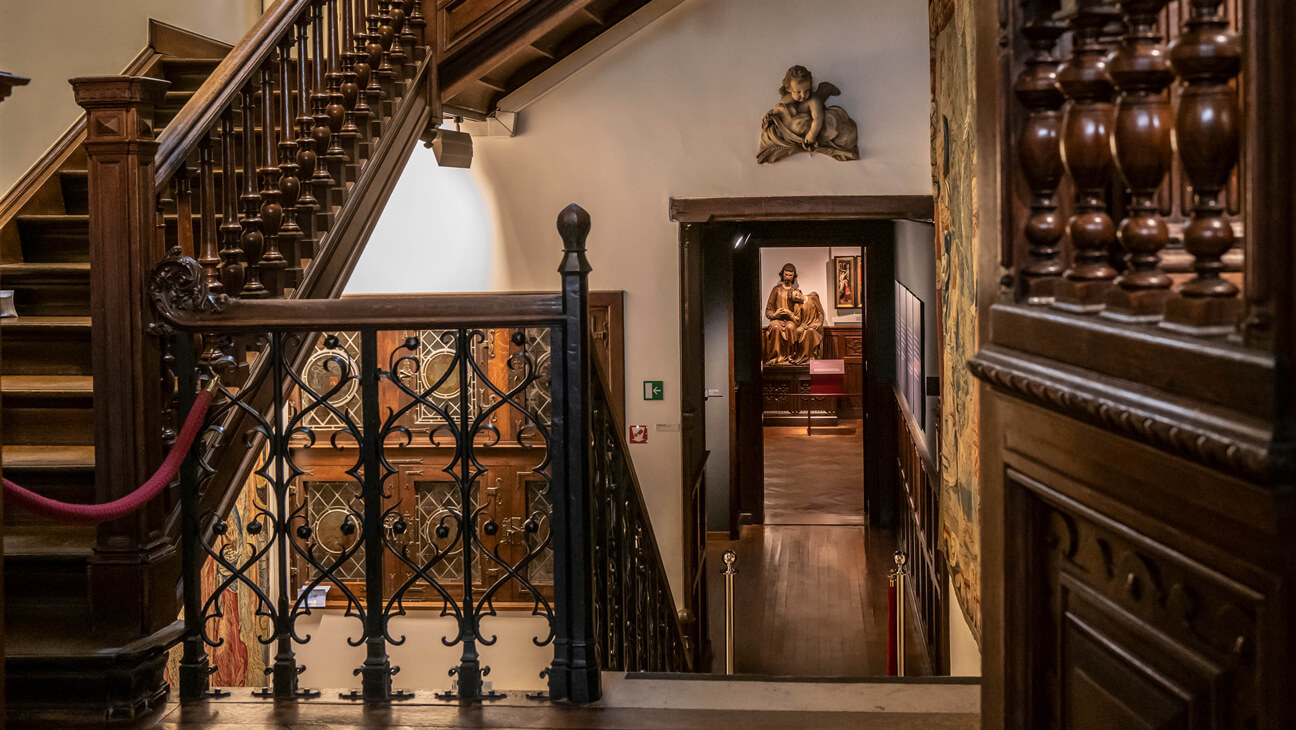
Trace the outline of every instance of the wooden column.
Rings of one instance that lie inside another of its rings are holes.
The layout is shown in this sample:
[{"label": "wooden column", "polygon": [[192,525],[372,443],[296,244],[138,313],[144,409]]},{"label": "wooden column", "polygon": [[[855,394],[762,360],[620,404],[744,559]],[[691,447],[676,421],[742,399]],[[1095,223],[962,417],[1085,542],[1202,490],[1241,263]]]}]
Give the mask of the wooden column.
[{"label": "wooden column", "polygon": [[[88,157],[91,274],[92,348],[96,456],[95,485],[96,502],[105,502],[127,495],[150,478],[162,459],[162,405],[159,401],[162,350],[158,338],[148,332],[154,316],[146,291],[151,268],[165,253],[154,230],[154,157],[157,147],[153,132],[153,113],[169,84],[157,79],[117,76],[72,79],[76,100],[87,112],[85,151]],[[164,504],[159,500],[129,516],[101,525],[90,570],[91,592],[97,626],[136,626],[146,635],[175,620],[175,583],[150,574],[150,564],[171,549],[159,543]]]},{"label": "wooden column", "polygon": [[1029,244],[1029,260],[1020,271],[1021,292],[1028,304],[1044,305],[1054,302],[1054,289],[1064,270],[1060,257],[1060,243],[1065,227],[1058,205],[1057,191],[1064,172],[1061,153],[1062,107],[1065,100],[1056,85],[1058,60],[1054,52],[1058,40],[1066,29],[1065,24],[1051,21],[1041,21],[1026,26],[1022,31],[1033,51],[1014,87],[1015,94],[1028,111],[1028,118],[1019,139],[1019,157],[1022,173],[1030,189],[1031,214],[1023,232]]},{"label": "wooden column", "polygon": [[1095,312],[1104,308],[1106,295],[1117,273],[1108,260],[1110,250],[1116,239],[1115,225],[1107,211],[1105,195],[1113,173],[1113,158],[1109,139],[1113,113],[1113,87],[1106,68],[1107,50],[1101,42],[1105,26],[1118,15],[1116,9],[1091,0],[1076,11],[1071,20],[1073,47],[1071,58],[1059,68],[1057,85],[1069,102],[1063,126],[1063,160],[1076,188],[1075,212],[1068,225],[1074,251],[1072,263],[1057,286],[1054,306],[1068,311]]},{"label": "wooden column", "polygon": [[1162,327],[1202,335],[1230,334],[1242,310],[1238,287],[1220,276],[1225,267],[1221,258],[1236,242],[1221,196],[1238,161],[1242,121],[1237,96],[1231,83],[1241,70],[1241,43],[1237,34],[1230,30],[1219,0],[1193,0],[1184,33],[1172,46],[1169,59],[1177,75],[1185,82],[1178,105],[1174,135],[1184,173],[1193,190],[1191,220],[1183,232],[1184,248],[1194,256],[1195,278],[1184,284],[1178,297],[1169,301]]},{"label": "wooden column", "polygon": [[1172,285],[1170,277],[1159,269],[1159,252],[1169,241],[1168,226],[1158,210],[1156,195],[1170,168],[1172,152],[1170,135],[1171,109],[1166,89],[1173,79],[1158,30],[1158,17],[1169,0],[1127,0],[1120,4],[1125,14],[1127,32],[1120,47],[1109,59],[1109,73],[1119,91],[1112,144],[1118,168],[1131,194],[1127,217],[1120,223],[1119,234],[1128,268],[1108,294],[1103,315],[1123,321],[1152,322],[1160,320]]}]

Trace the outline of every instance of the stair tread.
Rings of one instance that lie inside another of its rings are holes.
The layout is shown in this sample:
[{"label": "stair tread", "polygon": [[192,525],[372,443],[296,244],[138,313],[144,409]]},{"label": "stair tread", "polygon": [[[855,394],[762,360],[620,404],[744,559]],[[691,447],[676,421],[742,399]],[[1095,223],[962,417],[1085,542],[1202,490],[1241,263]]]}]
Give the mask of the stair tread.
[{"label": "stair tread", "polygon": [[38,273],[88,273],[90,269],[90,262],[16,262],[0,264],[0,275],[18,275]]},{"label": "stair tread", "polygon": [[0,455],[5,469],[33,471],[65,470],[76,469],[94,469],[95,459],[95,449],[93,445],[64,445],[48,446],[26,445],[4,445],[0,450]]},{"label": "stair tread", "polygon": [[19,317],[0,319],[0,327],[7,329],[39,329],[46,328],[69,329],[89,329],[91,325],[91,316],[20,316]]},{"label": "stair tread", "polygon": [[51,556],[68,557],[90,557],[96,540],[96,528],[92,525],[76,525],[42,524],[27,526],[7,526],[3,540],[5,557]]},{"label": "stair tread", "polygon": [[7,395],[93,395],[93,377],[72,375],[5,375],[0,378],[0,393]]}]

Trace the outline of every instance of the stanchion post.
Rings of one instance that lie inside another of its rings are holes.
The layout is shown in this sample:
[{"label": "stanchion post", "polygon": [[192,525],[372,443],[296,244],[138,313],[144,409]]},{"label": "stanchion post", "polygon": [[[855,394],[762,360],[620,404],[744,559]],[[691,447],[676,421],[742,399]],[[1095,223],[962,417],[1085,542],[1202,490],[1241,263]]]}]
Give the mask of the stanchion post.
[{"label": "stanchion post", "polygon": [[738,572],[735,566],[737,556],[735,550],[726,550],[723,556],[725,567],[723,571],[725,583],[725,644],[726,660],[725,673],[732,676],[735,672],[734,617],[734,577]]},{"label": "stanchion post", "polygon": [[897,676],[905,677],[905,625],[906,573],[907,555],[901,551],[896,551],[893,556],[896,567],[893,572],[896,591],[896,613],[894,629],[896,633],[896,660]]}]

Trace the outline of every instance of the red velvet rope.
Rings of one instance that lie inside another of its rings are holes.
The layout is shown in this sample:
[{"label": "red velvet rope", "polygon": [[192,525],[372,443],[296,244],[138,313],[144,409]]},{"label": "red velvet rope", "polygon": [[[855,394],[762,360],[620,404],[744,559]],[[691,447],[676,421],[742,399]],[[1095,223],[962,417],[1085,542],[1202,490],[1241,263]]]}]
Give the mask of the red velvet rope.
[{"label": "red velvet rope", "polygon": [[6,479],[3,480],[6,506],[13,505],[35,514],[58,521],[95,524],[118,519],[134,511],[149,501],[171,483],[201,427],[212,398],[212,392],[203,389],[198,395],[182,428],[165,460],[151,479],[131,493],[108,503],[91,505],[62,502],[37,494]]}]

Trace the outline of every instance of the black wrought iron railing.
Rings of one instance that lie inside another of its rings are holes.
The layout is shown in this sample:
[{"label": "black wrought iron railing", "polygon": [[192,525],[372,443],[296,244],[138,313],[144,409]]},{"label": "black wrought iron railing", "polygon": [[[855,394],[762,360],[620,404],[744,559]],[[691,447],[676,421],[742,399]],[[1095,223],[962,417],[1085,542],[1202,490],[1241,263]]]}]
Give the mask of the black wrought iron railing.
[{"label": "black wrought iron railing", "polygon": [[601,667],[624,671],[683,672],[694,671],[695,657],[681,623],[643,495],[625,440],[626,431],[608,397],[607,378],[600,363],[595,362],[591,392],[592,442],[592,502],[594,531],[594,620],[597,649]]},{"label": "black wrought iron railing", "polygon": [[[202,432],[181,471],[182,535],[185,636],[179,677],[182,701],[209,696],[210,650],[220,641],[209,628],[221,617],[223,593],[235,589],[250,591],[264,627],[259,639],[275,651],[264,695],[282,700],[312,695],[300,685],[296,648],[312,639],[301,628],[317,587],[329,586],[335,604],[356,621],[349,645],[367,647],[359,687],[343,697],[389,702],[409,695],[393,688],[389,648],[406,640],[392,625],[412,603],[432,603],[458,627],[442,643],[461,647],[453,691],[443,696],[469,700],[489,699],[479,650],[500,640],[490,626],[502,610],[526,610],[545,626],[531,641],[554,650],[545,670],[551,699],[589,702],[600,697],[600,662],[595,653],[594,536],[589,444],[591,400],[588,343],[588,214],[572,205],[558,219],[564,243],[561,293],[351,299],[316,302],[226,300],[208,290],[198,262],[179,255],[158,265],[153,292],[163,318],[178,332],[172,348],[182,410],[203,386],[216,392]],[[202,489],[217,473],[208,455],[233,442],[262,452],[257,474],[268,486],[269,502],[235,526],[219,510],[202,508]],[[227,535],[260,535],[258,548],[238,561],[227,558]],[[274,395],[264,408],[248,403],[254,372],[268,372]],[[207,592],[198,577],[205,561],[216,561],[222,578]],[[421,453],[420,477],[408,491],[400,487],[413,452]],[[274,565],[269,587],[247,578],[253,566],[268,560]],[[646,518],[626,522],[631,531],[647,529]],[[650,574],[663,586],[659,557]],[[328,464],[335,468],[330,478],[314,478]],[[659,650],[648,641],[635,657]]]}]

